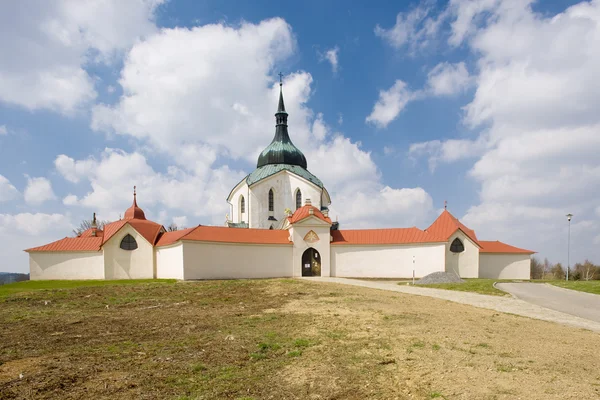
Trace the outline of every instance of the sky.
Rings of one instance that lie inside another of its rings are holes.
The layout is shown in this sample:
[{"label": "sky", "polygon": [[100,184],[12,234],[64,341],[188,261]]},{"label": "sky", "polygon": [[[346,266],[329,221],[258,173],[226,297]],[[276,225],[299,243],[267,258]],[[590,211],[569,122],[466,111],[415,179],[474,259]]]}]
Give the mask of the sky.
[{"label": "sky", "polygon": [[428,227],[447,204],[450,212],[475,231],[481,240],[499,240],[534,251],[553,262],[567,262],[568,223],[565,215],[571,212],[571,261],[600,261],[600,56],[600,1],[461,0],[408,2],[310,1],[301,2],[156,0],[25,0],[0,4],[0,271],[28,272],[26,249],[72,235],[72,229],[95,212],[101,220],[117,220],[131,203],[133,185],[138,187],[138,202],[149,219],[186,228],[198,224],[223,225],[229,209],[226,198],[231,188],[255,168],[258,155],[274,136],[279,74],[282,73],[290,136],[307,157],[309,170],[323,181],[332,197],[331,216],[338,218],[341,228]]}]

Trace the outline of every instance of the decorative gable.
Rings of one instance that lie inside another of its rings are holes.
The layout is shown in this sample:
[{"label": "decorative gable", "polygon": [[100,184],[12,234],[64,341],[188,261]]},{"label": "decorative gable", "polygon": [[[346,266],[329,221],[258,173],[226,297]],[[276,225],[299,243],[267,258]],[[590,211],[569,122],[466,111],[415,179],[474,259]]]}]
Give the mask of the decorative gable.
[{"label": "decorative gable", "polygon": [[317,234],[312,230],[310,230],[304,237],[304,241],[311,244],[319,241],[320,240]]}]

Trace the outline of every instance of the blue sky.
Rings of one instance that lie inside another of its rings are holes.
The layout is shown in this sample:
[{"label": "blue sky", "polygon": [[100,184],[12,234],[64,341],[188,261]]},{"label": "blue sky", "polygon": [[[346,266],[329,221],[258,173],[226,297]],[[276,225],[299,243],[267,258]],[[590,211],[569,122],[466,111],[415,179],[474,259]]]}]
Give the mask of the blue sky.
[{"label": "blue sky", "polygon": [[537,251],[554,261],[566,261],[566,212],[574,213],[572,259],[599,261],[600,173],[597,106],[600,99],[598,43],[600,35],[600,6],[599,2],[506,0],[393,2],[313,2],[143,0],[126,2],[58,0],[29,8],[27,1],[0,4],[0,49],[6,61],[0,64],[0,235],[5,256],[0,263],[0,271],[27,271],[27,256],[20,250],[67,236],[78,223],[96,211],[102,219],[115,220],[131,202],[131,187],[138,184],[139,202],[149,217],[166,225],[223,224],[228,208],[225,198],[232,186],[253,169],[258,152],[269,143],[274,132],[278,72],[282,71],[292,139],[307,155],[310,170],[322,179],[332,194],[332,211],[343,227],[429,226],[448,200],[449,210],[486,240],[500,240]]}]

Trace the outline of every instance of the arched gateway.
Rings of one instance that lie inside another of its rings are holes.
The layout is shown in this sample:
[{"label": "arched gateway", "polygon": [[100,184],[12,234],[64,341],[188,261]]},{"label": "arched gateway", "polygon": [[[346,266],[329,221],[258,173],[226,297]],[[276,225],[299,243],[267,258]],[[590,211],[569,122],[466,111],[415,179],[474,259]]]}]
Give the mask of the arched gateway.
[{"label": "arched gateway", "polygon": [[302,276],[321,276],[321,258],[317,250],[313,248],[309,248],[305,250],[302,256]]}]

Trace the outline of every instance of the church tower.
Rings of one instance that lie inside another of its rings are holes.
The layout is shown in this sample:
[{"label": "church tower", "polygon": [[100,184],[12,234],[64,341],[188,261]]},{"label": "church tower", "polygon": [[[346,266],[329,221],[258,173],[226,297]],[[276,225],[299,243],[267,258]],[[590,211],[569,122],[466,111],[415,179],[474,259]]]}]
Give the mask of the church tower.
[{"label": "church tower", "polygon": [[276,123],[274,139],[259,155],[256,169],[233,188],[227,199],[230,206],[230,217],[227,222],[230,227],[248,228],[281,229],[287,216],[286,211],[293,213],[296,209],[302,207],[308,198],[314,206],[326,211],[331,203],[329,194],[320,180],[308,171],[307,162],[303,153],[293,144],[288,131],[288,114],[285,109],[281,78],[278,107],[275,116]]}]

